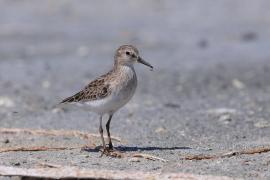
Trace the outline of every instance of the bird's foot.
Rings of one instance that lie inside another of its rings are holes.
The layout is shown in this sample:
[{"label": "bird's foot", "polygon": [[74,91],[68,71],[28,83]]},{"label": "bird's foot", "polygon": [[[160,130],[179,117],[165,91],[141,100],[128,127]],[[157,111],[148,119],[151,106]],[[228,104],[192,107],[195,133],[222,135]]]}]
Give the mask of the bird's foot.
[{"label": "bird's foot", "polygon": [[118,158],[122,158],[123,157],[123,153],[119,151],[106,147],[104,150],[104,147],[101,151],[101,153],[100,157],[102,157],[104,155],[111,157]]}]

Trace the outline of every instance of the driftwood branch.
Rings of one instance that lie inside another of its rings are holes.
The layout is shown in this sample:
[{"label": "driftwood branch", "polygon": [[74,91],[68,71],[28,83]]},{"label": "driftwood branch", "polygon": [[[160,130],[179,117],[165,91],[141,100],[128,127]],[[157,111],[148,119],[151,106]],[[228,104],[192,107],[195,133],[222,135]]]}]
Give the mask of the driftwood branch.
[{"label": "driftwood branch", "polygon": [[219,154],[209,155],[190,155],[183,158],[185,160],[203,160],[212,159],[223,158],[227,158],[239,155],[248,155],[260,153],[270,152],[270,147],[256,147],[256,148],[241,150],[237,151],[233,151]]},{"label": "driftwood branch", "polygon": [[48,165],[51,167],[41,168],[32,168],[28,169],[24,168],[12,167],[0,166],[0,175],[5,176],[12,176],[29,177],[36,178],[34,177],[45,178],[51,178],[55,179],[68,178],[86,178],[91,179],[89,178],[98,179],[193,179],[210,180],[214,179],[227,180],[231,179],[231,178],[223,176],[197,175],[181,173],[156,173],[152,172],[132,171],[107,170],[84,169],[80,169],[76,167],[66,167],[58,165]]},{"label": "driftwood branch", "polygon": [[[70,136],[77,137],[81,139],[87,139],[85,140],[95,137],[93,138],[98,138],[101,136],[98,134],[89,133],[73,130],[51,130],[37,129],[39,130],[32,129],[28,129],[10,128],[0,128],[0,133],[3,134],[28,134],[35,135],[60,136]],[[113,137],[112,135],[111,139],[118,142],[121,142],[121,139],[117,137]]]}]

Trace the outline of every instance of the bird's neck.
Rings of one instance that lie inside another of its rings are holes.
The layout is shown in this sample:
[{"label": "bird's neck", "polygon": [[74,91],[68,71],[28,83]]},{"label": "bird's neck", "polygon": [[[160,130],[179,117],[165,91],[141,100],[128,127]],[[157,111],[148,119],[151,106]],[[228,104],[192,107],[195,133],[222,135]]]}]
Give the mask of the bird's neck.
[{"label": "bird's neck", "polygon": [[119,74],[119,76],[128,76],[126,77],[130,78],[136,77],[136,74],[133,64],[129,64],[119,65],[119,64],[116,66],[114,66],[114,72],[117,74]]},{"label": "bird's neck", "polygon": [[134,68],[133,63],[129,63],[121,64],[122,63],[118,64],[120,63],[115,63],[114,66],[114,71],[122,71],[131,70],[135,72]]}]

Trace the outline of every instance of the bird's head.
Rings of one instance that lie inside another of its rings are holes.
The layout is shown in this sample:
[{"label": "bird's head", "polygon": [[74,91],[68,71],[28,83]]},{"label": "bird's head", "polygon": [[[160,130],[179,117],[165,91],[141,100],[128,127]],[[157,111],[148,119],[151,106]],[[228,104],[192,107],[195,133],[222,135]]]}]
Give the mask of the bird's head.
[{"label": "bird's head", "polygon": [[139,52],[137,48],[131,45],[122,45],[116,50],[115,57],[115,64],[118,65],[132,65],[137,62],[145,65],[153,69],[153,66],[147,62],[142,59],[139,54]]}]

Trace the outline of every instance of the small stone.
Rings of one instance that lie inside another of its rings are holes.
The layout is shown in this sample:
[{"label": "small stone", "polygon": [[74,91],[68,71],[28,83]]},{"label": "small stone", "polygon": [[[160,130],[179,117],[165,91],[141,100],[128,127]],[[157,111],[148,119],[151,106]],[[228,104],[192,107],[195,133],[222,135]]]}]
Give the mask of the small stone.
[{"label": "small stone", "polygon": [[10,143],[10,140],[9,139],[5,139],[4,142],[6,144]]},{"label": "small stone", "polygon": [[235,109],[223,108],[218,108],[216,109],[212,109],[207,111],[209,115],[213,115],[215,117],[221,122],[225,124],[227,124],[232,121],[234,113],[235,115],[237,111]]},{"label": "small stone", "polygon": [[166,107],[171,108],[180,108],[180,105],[175,103],[167,103],[163,105]]},{"label": "small stone", "polygon": [[133,112],[129,112],[128,115],[128,117],[131,117],[135,114]]},{"label": "small stone", "polygon": [[57,113],[61,112],[63,109],[59,108],[54,108],[53,110],[52,108],[52,113],[56,114]]},{"label": "small stone", "polygon": [[42,86],[45,90],[46,89],[50,88],[51,84],[48,80],[46,80],[42,82]]},{"label": "small stone", "polygon": [[16,166],[20,166],[21,165],[20,162],[14,162],[16,163],[12,163],[12,165]]},{"label": "small stone", "polygon": [[140,159],[136,157],[134,157],[128,160],[130,162],[140,162]]},{"label": "small stone", "polygon": [[219,121],[223,122],[223,123],[227,124],[232,121],[232,118],[230,114],[224,114],[219,117]]},{"label": "small stone", "polygon": [[251,164],[249,160],[245,160],[244,162],[243,160],[241,164],[244,165],[250,165]]},{"label": "small stone", "polygon": [[262,128],[266,128],[270,127],[270,121],[269,121],[264,120],[260,121],[254,124],[255,127]]},{"label": "small stone", "polygon": [[9,107],[14,107],[15,104],[14,103],[12,100],[13,99],[8,98],[10,97],[0,96],[0,106],[6,107],[11,108]]},{"label": "small stone", "polygon": [[232,80],[232,84],[235,88],[240,89],[241,89],[245,88],[245,84],[239,80],[238,79],[234,79]]},{"label": "small stone", "polygon": [[160,167],[156,167],[152,168],[152,170],[157,170],[162,168]]},{"label": "small stone", "polygon": [[157,133],[164,133],[168,131],[164,128],[162,127],[161,127],[158,128],[154,131]]},{"label": "small stone", "polygon": [[219,108],[215,109],[211,109],[207,111],[208,114],[215,115],[220,116],[218,115],[227,114],[236,114],[237,111],[235,109],[225,108]]}]

